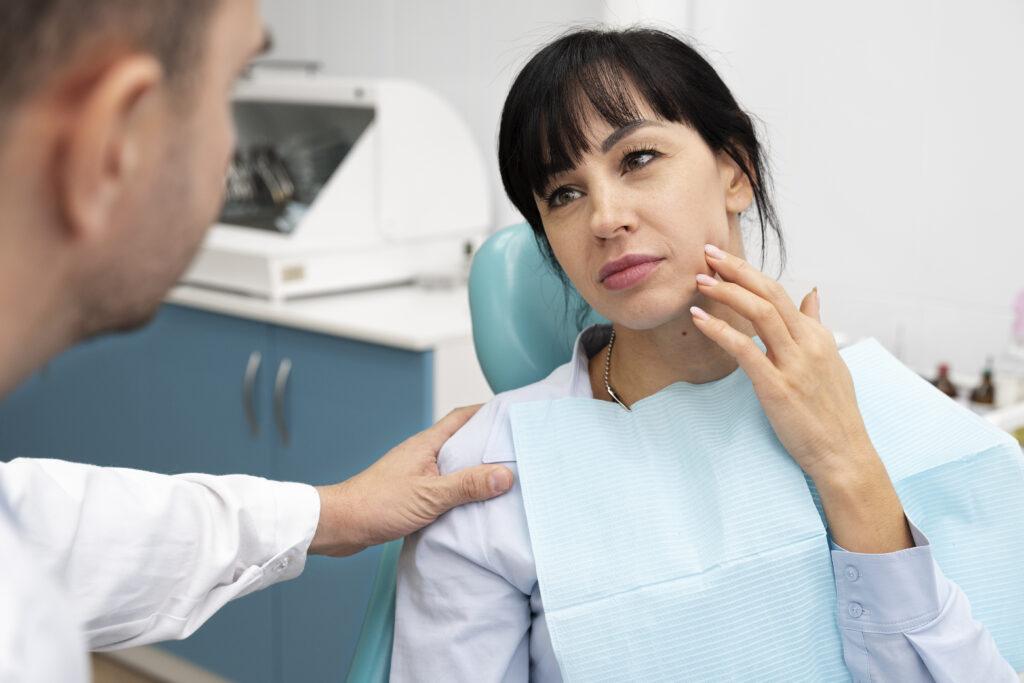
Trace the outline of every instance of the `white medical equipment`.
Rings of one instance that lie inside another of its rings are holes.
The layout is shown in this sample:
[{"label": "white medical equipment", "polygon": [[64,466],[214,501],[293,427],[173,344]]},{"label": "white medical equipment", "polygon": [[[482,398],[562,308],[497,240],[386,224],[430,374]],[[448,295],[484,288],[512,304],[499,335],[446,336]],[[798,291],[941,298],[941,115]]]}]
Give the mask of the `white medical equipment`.
[{"label": "white medical equipment", "polygon": [[469,131],[454,109],[434,93],[412,82],[380,79],[358,80],[309,75],[254,75],[240,85],[233,103],[239,143],[227,178],[227,199],[219,222],[211,231],[184,282],[244,293],[275,300],[407,282],[424,272],[456,271],[463,265],[469,239],[485,234],[492,215],[484,160]]}]

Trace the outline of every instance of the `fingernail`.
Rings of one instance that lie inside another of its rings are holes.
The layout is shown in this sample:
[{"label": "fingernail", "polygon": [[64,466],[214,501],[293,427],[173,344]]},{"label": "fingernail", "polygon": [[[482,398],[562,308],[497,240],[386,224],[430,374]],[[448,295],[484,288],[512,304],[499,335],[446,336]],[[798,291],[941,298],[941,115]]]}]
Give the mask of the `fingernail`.
[{"label": "fingernail", "polygon": [[696,306],[690,308],[691,314],[696,318],[703,321],[709,320],[709,316],[704,310]]},{"label": "fingernail", "polygon": [[720,260],[726,258],[726,253],[717,247],[711,244],[706,244],[704,248],[707,255],[714,259]]},{"label": "fingernail", "polygon": [[696,275],[696,280],[698,284],[706,286],[713,286],[717,283],[716,279],[705,274],[701,273]]},{"label": "fingernail", "polygon": [[489,478],[489,484],[492,492],[498,494],[506,492],[511,486],[511,473],[507,471],[496,471],[491,474]]}]

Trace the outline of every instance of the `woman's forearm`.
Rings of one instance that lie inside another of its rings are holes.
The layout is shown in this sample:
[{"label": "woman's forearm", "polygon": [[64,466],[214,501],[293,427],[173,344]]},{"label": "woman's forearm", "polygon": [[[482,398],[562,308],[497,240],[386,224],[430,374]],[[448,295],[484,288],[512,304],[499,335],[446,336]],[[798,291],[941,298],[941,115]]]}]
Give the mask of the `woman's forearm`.
[{"label": "woman's forearm", "polygon": [[836,544],[849,551],[863,553],[887,553],[913,547],[914,544],[903,508],[884,466],[874,449],[868,446],[848,458],[833,458],[831,462],[841,462],[843,465],[812,477],[819,494],[833,540]]}]

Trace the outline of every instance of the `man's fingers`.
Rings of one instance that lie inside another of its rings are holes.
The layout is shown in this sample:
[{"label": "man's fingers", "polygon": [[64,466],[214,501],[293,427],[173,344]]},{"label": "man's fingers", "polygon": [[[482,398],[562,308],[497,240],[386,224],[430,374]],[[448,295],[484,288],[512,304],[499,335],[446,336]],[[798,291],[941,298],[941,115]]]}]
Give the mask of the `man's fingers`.
[{"label": "man's fingers", "polygon": [[440,500],[444,508],[437,513],[442,514],[453,508],[463,504],[487,500],[507,492],[513,484],[513,473],[506,467],[498,465],[479,465],[440,477],[436,482],[441,492]]},{"label": "man's fingers", "polygon": [[460,429],[464,426],[467,421],[473,417],[480,408],[481,404],[458,408],[449,413],[435,424],[423,432],[421,436],[435,451],[439,451],[446,441]]}]

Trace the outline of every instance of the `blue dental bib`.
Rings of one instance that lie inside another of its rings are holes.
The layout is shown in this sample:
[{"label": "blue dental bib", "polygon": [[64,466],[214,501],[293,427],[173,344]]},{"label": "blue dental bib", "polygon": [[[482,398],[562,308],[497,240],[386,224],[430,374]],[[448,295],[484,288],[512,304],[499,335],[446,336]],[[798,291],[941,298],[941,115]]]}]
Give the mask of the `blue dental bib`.
[{"label": "blue dental bib", "polygon": [[[826,530],[805,476],[776,438],[745,373],[740,370],[706,385],[675,384],[625,410],[615,403],[573,397],[516,404],[509,411],[529,531],[551,639],[565,680],[848,680],[836,618],[836,591]],[[1018,670],[1024,667],[1024,569],[1016,564],[1024,554],[1024,475],[1020,448],[1011,437],[948,400],[871,340],[843,350],[868,431],[891,476],[909,517],[928,535],[939,567],[969,596],[975,616],[990,630],[1004,657]]]}]

